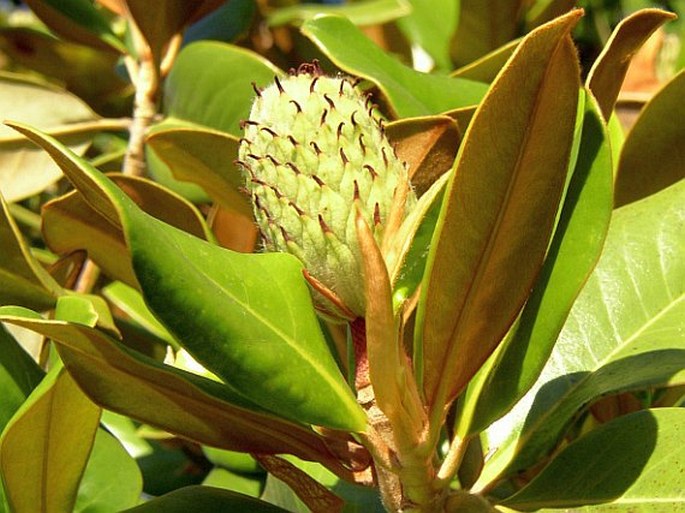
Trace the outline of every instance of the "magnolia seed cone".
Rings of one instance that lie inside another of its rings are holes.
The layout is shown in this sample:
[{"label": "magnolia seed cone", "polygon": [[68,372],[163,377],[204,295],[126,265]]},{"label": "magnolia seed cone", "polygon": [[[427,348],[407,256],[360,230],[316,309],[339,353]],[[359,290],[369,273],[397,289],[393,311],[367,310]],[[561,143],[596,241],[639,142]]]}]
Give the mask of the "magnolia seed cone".
[{"label": "magnolia seed cone", "polygon": [[255,217],[261,232],[266,250],[287,252],[296,256],[303,262],[309,282],[313,285],[315,302],[318,310],[332,320],[350,320],[364,315],[365,302],[360,251],[355,224],[358,209],[371,229],[376,242],[380,245],[391,216],[405,216],[417,201],[410,186],[406,167],[396,156],[384,133],[381,120],[375,115],[373,107],[348,78],[323,76],[317,64],[303,66],[295,73],[280,79],[257,93],[249,118],[244,124],[244,136],[239,147],[239,162],[244,170],[246,185],[252,199]]}]

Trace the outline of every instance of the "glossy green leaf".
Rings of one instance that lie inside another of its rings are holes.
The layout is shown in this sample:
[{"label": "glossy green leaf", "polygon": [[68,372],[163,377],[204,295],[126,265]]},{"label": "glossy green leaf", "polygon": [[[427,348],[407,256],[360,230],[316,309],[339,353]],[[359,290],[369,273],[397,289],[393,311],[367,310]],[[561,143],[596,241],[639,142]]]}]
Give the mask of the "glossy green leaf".
[{"label": "glossy green leaf", "polygon": [[147,215],[106,177],[55,140],[26,127],[15,127],[49,152],[66,174],[83,193],[93,197],[97,207],[104,197],[116,207],[123,226],[136,275],[146,301],[153,313],[201,364],[257,404],[286,418],[346,430],[363,431],[366,423],[365,417],[344,380],[328,348],[315,315],[310,294],[302,275],[302,264],[292,255],[275,253],[255,255],[235,253],[206,242]]},{"label": "glossy green leaf", "polygon": [[119,441],[103,429],[98,429],[96,435],[92,451],[86,467],[80,484],[74,509],[74,513],[108,513],[132,507],[139,503],[143,485],[141,473],[134,459],[128,454]]},{"label": "glossy green leaf", "polygon": [[147,307],[139,291],[134,288],[129,286],[122,282],[115,281],[109,284],[102,289],[102,295],[117,308],[121,310],[135,322],[154,335],[173,347],[177,347],[178,343],[166,329],[152,314]]},{"label": "glossy green leaf", "polygon": [[360,26],[371,25],[377,25],[390,22],[407,15],[411,12],[411,8],[404,0],[364,0],[353,3],[335,5],[314,5],[306,3],[295,4],[273,10],[267,17],[268,26],[278,26],[290,23],[299,23],[313,18],[318,15],[336,15],[346,17],[353,23]]},{"label": "glossy green leaf", "polygon": [[[267,60],[257,54],[236,46],[215,42],[204,42],[189,44],[179,54],[165,84],[164,98],[165,114],[174,121],[180,123],[199,125],[228,133],[239,137],[243,134],[239,124],[241,120],[247,119],[255,93],[252,86],[252,82],[261,87],[271,82],[281,71]],[[233,156],[226,159],[233,160]]]},{"label": "glossy green leaf", "polygon": [[685,177],[685,127],[682,121],[685,115],[685,70],[681,72],[659,91],[643,109],[640,116],[630,132],[624,144],[618,164],[616,183],[616,206],[621,206],[645,197],[658,191]]},{"label": "glossy green leaf", "polygon": [[0,397],[0,434],[8,422],[45,375],[32,358],[23,349],[5,328],[0,323],[0,389],[2,393]]},{"label": "glossy green leaf", "polygon": [[231,450],[268,454],[279,453],[294,453],[305,459],[314,459],[332,465],[336,463],[321,437],[305,427],[273,417],[225,385],[160,363],[127,348],[98,330],[84,326],[58,321],[45,320],[25,309],[0,307],[0,320],[31,329],[51,338],[60,345],[60,353],[69,371],[93,400],[107,408],[200,443]]},{"label": "glossy green leaf", "polygon": [[27,0],[27,4],[40,20],[56,33],[65,38],[89,46],[119,53],[126,53],[126,48],[122,41],[116,36],[105,17],[96,7],[93,2],[86,0]]},{"label": "glossy green leaf", "polygon": [[450,54],[450,43],[458,25],[459,17],[460,2],[452,0],[408,0],[412,10],[410,14],[398,20],[398,25],[412,43],[418,45],[432,57],[438,68],[445,70],[451,70],[452,66]]},{"label": "glossy green leaf", "polygon": [[587,78],[587,86],[597,99],[605,119],[609,119],[633,55],[637,52],[655,30],[667,21],[676,16],[672,13],[656,9],[644,9],[622,20],[616,28],[600,55],[592,66]]},{"label": "glossy green leaf", "polygon": [[581,138],[577,161],[564,202],[559,221],[540,276],[522,313],[514,334],[497,356],[493,370],[487,378],[468,432],[475,433],[486,427],[520,399],[535,382],[549,355],[576,298],[599,257],[609,224],[613,205],[612,198],[613,175],[608,135],[599,107],[590,94],[585,96]]},{"label": "glossy green leaf", "polygon": [[[73,150],[79,153],[84,152],[92,136],[92,130],[84,130],[76,129],[79,125],[96,120],[97,116],[82,100],[59,88],[42,83],[25,76],[2,72],[0,76],[0,112],[2,112],[2,121],[11,120],[29,123],[54,133],[61,132],[59,138]],[[0,125],[0,192],[8,202],[14,202],[42,191],[61,177],[61,172],[48,157],[9,128]]]},{"label": "glossy green leaf", "polygon": [[[73,191],[65,195],[49,202],[43,207],[43,220],[42,231],[47,244],[56,254],[65,254],[82,249],[87,250],[90,258],[95,262],[113,279],[119,279],[132,286],[138,286],[132,269],[124,235],[118,222],[116,212],[110,201],[105,197],[89,196],[90,204],[80,191]],[[130,195],[146,212],[196,236],[212,240],[212,236],[201,215],[192,205],[177,195],[153,182],[140,178],[121,175],[111,175],[112,179]]]},{"label": "glossy green leaf", "polygon": [[6,427],[0,439],[0,468],[8,502],[13,513],[57,512],[72,511],[76,499],[78,487],[90,453],[100,417],[100,409],[86,397],[63,367],[57,365],[34,390]]},{"label": "glossy green leaf", "polygon": [[600,260],[574,305],[548,361],[537,382],[511,412],[494,424],[488,431],[492,454],[486,465],[478,486],[483,485],[501,474],[525,468],[534,463],[554,446],[570,420],[582,407],[601,395],[640,388],[685,382],[685,342],[682,335],[685,324],[685,254],[682,242],[682,224],[685,217],[685,180],[648,198],[615,211]]},{"label": "glossy green leaf", "polygon": [[400,63],[377,46],[347,19],[334,16],[322,16],[305,22],[302,27],[303,34],[313,41],[337,66],[350,74],[364,78],[374,83],[387,98],[396,117],[402,118],[438,114],[455,108],[473,105],[479,103],[487,88],[485,84],[463,79],[455,79],[440,75],[431,75],[418,72]]},{"label": "glossy green leaf", "polygon": [[244,180],[240,170],[234,163],[232,156],[237,156],[239,142],[237,137],[221,132],[196,128],[171,128],[162,130],[158,129],[147,139],[147,144],[169,168],[176,179],[199,184],[215,202],[227,208],[240,213],[252,219],[252,208],[246,196],[237,190],[243,185]]},{"label": "glossy green leaf", "polygon": [[461,9],[459,17],[459,23],[456,34],[452,42],[452,58],[458,67],[470,63],[510,41],[518,36],[519,25],[523,15],[526,2],[522,0],[461,0]]},{"label": "glossy green leaf", "polygon": [[509,63],[479,107],[462,143],[447,190],[431,247],[419,305],[414,348],[423,363],[423,389],[435,419],[442,415],[443,409],[464,387],[501,341],[527,297],[541,267],[553,229],[559,201],[566,181],[578,101],[579,70],[569,33],[581,13],[574,12],[532,32],[520,45]]},{"label": "glossy green leaf", "polygon": [[191,511],[201,511],[205,512],[218,511],[249,513],[286,513],[288,511],[248,496],[214,487],[204,486],[189,486],[170,493],[133,508],[125,510],[121,513],[187,513]]},{"label": "glossy green leaf", "polygon": [[685,503],[685,449],[682,442],[685,431],[685,409],[665,408],[637,412],[614,420],[588,433],[569,445],[528,485],[502,503],[518,510],[531,511],[541,508],[573,508],[593,504],[605,505],[580,509],[584,512],[643,513],[670,513],[681,511]]},{"label": "glossy green leaf", "polygon": [[49,309],[54,305],[57,297],[62,294],[61,288],[48,273],[32,255],[12,217],[7,205],[0,194],[0,246],[2,250],[0,254],[0,304],[16,304],[39,309]]}]

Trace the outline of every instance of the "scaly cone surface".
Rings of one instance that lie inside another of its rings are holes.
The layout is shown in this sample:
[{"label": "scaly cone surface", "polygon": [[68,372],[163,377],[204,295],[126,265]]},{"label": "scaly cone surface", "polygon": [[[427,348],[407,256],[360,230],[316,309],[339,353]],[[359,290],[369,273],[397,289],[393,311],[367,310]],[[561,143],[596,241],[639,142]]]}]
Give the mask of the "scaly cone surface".
[{"label": "scaly cone surface", "polygon": [[313,289],[316,307],[324,316],[334,320],[351,320],[365,314],[365,303],[360,252],[355,225],[355,209],[360,208],[376,240],[380,244],[393,209],[399,209],[403,219],[416,203],[416,198],[410,186],[406,166],[399,160],[384,133],[382,122],[367,98],[360,93],[349,78],[324,76],[315,62],[301,66],[297,72],[280,79],[276,77],[273,84],[257,93],[249,119],[243,122],[244,134],[239,150],[239,161],[244,171],[247,189],[252,197],[255,217],[260,229],[266,250],[292,253],[302,261]]}]

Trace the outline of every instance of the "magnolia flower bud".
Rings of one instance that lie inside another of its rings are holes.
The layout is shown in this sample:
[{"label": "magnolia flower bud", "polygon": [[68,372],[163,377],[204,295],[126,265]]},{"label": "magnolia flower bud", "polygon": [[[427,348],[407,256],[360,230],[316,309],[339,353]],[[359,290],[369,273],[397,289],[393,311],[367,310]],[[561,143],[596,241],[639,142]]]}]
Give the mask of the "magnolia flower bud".
[{"label": "magnolia flower bud", "polygon": [[409,185],[407,167],[398,160],[384,133],[382,122],[374,113],[373,107],[348,78],[324,76],[316,63],[301,66],[298,72],[281,79],[263,90],[258,90],[249,119],[243,122],[244,134],[239,150],[239,163],[244,170],[247,188],[252,198],[255,216],[267,250],[288,252],[296,256],[303,262],[308,280],[313,285],[316,306],[327,318],[350,320],[365,314],[364,288],[361,279],[361,257],[355,226],[356,209],[360,210],[379,245],[393,209],[399,209],[403,217],[417,201]]}]

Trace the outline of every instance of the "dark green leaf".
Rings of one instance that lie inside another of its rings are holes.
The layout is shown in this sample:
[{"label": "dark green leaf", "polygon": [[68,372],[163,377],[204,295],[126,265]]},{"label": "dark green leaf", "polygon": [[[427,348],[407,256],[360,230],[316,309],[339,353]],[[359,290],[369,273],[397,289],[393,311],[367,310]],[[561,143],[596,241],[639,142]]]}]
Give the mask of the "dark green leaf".
[{"label": "dark green leaf", "polygon": [[122,41],[117,37],[103,15],[90,0],[27,0],[26,2],[34,13],[52,30],[61,36],[84,45],[119,53],[126,53],[126,48]]},{"label": "dark green leaf", "polygon": [[285,510],[259,500],[238,493],[207,486],[190,486],[175,491],[136,507],[126,510],[121,513],[187,513],[191,511],[205,512],[218,511],[249,513],[288,513]]},{"label": "dark green leaf", "polygon": [[624,144],[618,164],[615,206],[621,206],[645,197],[658,191],[685,177],[685,125],[682,121],[685,115],[685,71],[682,71],[660,90],[645,107],[629,134]]},{"label": "dark green leaf", "polygon": [[34,361],[0,323],[0,389],[2,393],[0,397],[0,433],[12,417],[44,376],[43,372]]}]

